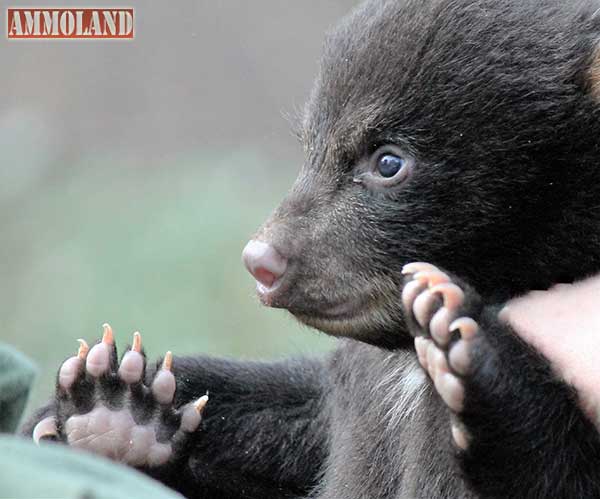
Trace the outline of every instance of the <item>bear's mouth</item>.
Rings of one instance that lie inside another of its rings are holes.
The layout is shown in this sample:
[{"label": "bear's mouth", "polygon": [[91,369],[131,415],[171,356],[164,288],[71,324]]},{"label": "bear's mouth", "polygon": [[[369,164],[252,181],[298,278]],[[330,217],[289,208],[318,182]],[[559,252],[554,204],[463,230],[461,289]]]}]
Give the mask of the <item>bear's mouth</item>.
[{"label": "bear's mouth", "polygon": [[373,299],[368,296],[354,296],[340,301],[335,304],[324,307],[319,307],[312,310],[295,310],[291,308],[288,309],[290,313],[299,318],[307,316],[320,320],[337,321],[344,321],[351,320],[365,313],[371,306]]},{"label": "bear's mouth", "polygon": [[295,318],[304,324],[335,336],[345,336],[360,337],[365,332],[380,328],[387,328],[391,321],[398,322],[396,314],[391,313],[393,300],[383,294],[375,295],[368,293],[350,297],[344,300],[338,300],[336,304],[323,307],[317,307],[309,309],[305,308],[300,309],[291,307],[287,309]]},{"label": "bear's mouth", "polygon": [[339,314],[334,316],[330,316],[323,314],[291,312],[297,320],[306,325],[331,335],[338,336],[350,336],[360,329],[361,319],[363,313],[359,312],[343,314]]},{"label": "bear's mouth", "polygon": [[401,327],[402,323],[400,288],[390,277],[371,277],[358,279],[341,294],[338,285],[334,281],[329,289],[311,289],[296,280],[285,280],[276,283],[268,290],[257,286],[257,294],[263,305],[287,310],[300,322],[306,325],[336,336],[361,336],[366,331],[371,331],[383,328],[387,329]]},{"label": "bear's mouth", "polygon": [[294,280],[279,279],[268,289],[257,282],[256,288],[257,296],[262,304],[269,307],[286,309],[296,317],[312,317],[324,320],[348,320],[361,314],[367,309],[371,307],[373,302],[377,300],[375,293],[375,288],[370,286],[341,296],[337,293],[327,293],[320,290],[316,293],[306,289],[302,284]]}]

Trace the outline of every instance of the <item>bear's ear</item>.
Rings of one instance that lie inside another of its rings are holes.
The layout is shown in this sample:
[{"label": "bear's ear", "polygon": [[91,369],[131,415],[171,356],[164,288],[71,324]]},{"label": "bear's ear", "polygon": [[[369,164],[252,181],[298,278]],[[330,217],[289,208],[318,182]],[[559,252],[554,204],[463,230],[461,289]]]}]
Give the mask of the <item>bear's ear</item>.
[{"label": "bear's ear", "polygon": [[592,56],[591,60],[591,64],[588,70],[587,75],[587,82],[589,91],[591,95],[596,101],[596,102],[600,103],[600,44],[598,44],[595,49]]}]

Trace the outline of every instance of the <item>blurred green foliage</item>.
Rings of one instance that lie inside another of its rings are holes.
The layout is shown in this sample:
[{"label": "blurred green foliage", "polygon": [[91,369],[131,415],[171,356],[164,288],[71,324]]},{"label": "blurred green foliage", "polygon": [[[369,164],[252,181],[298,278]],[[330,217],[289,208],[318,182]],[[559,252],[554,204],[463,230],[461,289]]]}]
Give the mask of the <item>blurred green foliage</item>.
[{"label": "blurred green foliage", "polygon": [[298,325],[286,312],[261,308],[254,294],[254,283],[240,262],[240,253],[247,240],[276,205],[294,179],[289,167],[278,169],[253,150],[243,150],[233,153],[198,153],[133,164],[123,157],[96,157],[48,170],[16,198],[4,199],[0,222],[2,230],[0,308],[3,330],[0,337],[30,355],[42,370],[35,387],[32,403],[37,404],[50,395],[58,365],[77,350],[77,337],[93,341],[100,335],[102,322],[112,323],[120,347],[130,342],[133,330],[141,330],[148,357],[156,357],[170,349],[176,354],[201,353],[246,358],[269,358],[290,354],[313,354],[331,347],[331,340]]}]

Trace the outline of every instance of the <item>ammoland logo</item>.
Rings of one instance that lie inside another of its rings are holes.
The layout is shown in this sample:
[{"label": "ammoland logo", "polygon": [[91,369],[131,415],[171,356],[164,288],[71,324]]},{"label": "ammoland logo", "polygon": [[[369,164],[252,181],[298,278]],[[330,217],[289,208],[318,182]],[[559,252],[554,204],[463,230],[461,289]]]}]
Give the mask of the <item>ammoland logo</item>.
[{"label": "ammoland logo", "polygon": [[134,8],[116,8],[112,7],[103,9],[99,8],[11,8],[7,9],[7,38],[12,39],[132,39],[134,35]]}]

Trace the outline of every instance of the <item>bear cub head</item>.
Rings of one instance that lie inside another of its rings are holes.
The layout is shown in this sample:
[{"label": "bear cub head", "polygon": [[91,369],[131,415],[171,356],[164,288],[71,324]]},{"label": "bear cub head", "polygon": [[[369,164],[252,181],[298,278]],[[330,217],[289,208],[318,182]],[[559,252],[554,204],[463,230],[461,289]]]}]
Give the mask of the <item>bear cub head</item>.
[{"label": "bear cub head", "polygon": [[530,289],[545,289],[557,282],[568,282],[600,271],[600,18],[595,1],[469,0],[371,0],[352,12],[327,38],[319,72],[302,120],[302,143],[307,157],[290,192],[244,250],[243,260],[256,279],[260,300],[269,306],[285,308],[301,321],[328,333],[393,347],[405,340],[400,302],[403,265],[411,261],[428,261],[465,279],[486,299],[501,302]]}]

